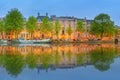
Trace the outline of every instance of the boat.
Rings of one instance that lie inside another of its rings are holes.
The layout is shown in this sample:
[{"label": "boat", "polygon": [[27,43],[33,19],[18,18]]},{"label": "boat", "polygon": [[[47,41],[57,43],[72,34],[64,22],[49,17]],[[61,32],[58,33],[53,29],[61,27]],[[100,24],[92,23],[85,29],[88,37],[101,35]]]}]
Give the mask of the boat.
[{"label": "boat", "polygon": [[0,44],[7,44],[9,42],[6,40],[0,40]]},{"label": "boat", "polygon": [[52,41],[49,39],[43,39],[41,40],[32,40],[33,43],[48,43]]},{"label": "boat", "polygon": [[38,44],[32,43],[34,44],[12,44],[12,46],[23,47],[30,46],[33,47],[37,47],[35,46],[39,47],[37,46],[44,47],[50,47],[52,45],[50,44],[45,43],[47,44]]},{"label": "boat", "polygon": [[19,43],[28,44],[33,44],[33,41],[29,40],[23,40],[19,39],[18,41]]},{"label": "boat", "polygon": [[50,43],[52,41],[50,39],[46,39],[38,40],[27,40],[23,38],[19,38],[19,39],[14,41],[15,43],[28,44],[41,43]]}]

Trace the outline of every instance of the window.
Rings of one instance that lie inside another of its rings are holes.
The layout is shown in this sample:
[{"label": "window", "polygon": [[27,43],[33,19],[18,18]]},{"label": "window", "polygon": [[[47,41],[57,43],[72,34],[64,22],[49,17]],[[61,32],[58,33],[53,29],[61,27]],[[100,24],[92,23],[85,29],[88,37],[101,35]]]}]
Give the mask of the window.
[{"label": "window", "polygon": [[65,28],[63,26],[62,31],[62,35],[66,34],[65,33]]}]

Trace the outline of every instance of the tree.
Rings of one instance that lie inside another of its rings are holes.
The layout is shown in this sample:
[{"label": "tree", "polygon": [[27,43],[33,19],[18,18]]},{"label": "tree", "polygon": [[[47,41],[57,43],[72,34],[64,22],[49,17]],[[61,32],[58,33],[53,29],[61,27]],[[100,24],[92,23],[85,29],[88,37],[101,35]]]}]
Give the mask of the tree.
[{"label": "tree", "polygon": [[[23,70],[24,66],[25,65],[23,55],[22,57],[21,53],[17,52],[12,53],[14,52],[11,53],[11,52],[4,54],[4,60],[3,65],[8,73],[9,74],[11,74],[13,76],[18,76],[18,73],[19,75],[22,70]],[[16,53],[17,53],[17,54],[16,55]]]},{"label": "tree", "polygon": [[54,55],[53,58],[54,56],[54,61],[55,65],[59,65],[60,61],[61,61],[61,57],[59,53],[58,48],[55,52],[55,54],[53,51]]},{"label": "tree", "polygon": [[57,39],[58,41],[58,36],[61,29],[61,26],[58,20],[56,20],[54,26],[54,30],[56,37],[57,35]]},{"label": "tree", "polygon": [[69,27],[67,27],[66,31],[69,36],[69,41],[71,39],[71,35],[73,31],[72,28],[72,27],[69,23]]},{"label": "tree", "polygon": [[69,62],[73,61],[72,60],[72,54],[73,54],[71,50],[69,49],[67,53],[66,54],[67,59],[68,57]]},{"label": "tree", "polygon": [[120,30],[117,26],[115,29],[115,37],[119,37],[119,36],[120,32],[119,34]]},{"label": "tree", "polygon": [[37,59],[38,59],[36,55],[33,53],[28,53],[26,56],[26,63],[30,69],[32,69],[36,68],[37,64]]},{"label": "tree", "polygon": [[20,11],[17,10],[19,9],[14,8],[16,9],[11,9],[8,13],[5,18],[5,31],[11,35],[12,34],[18,34],[23,28],[24,20],[23,16]]},{"label": "tree", "polygon": [[29,33],[30,33],[32,38],[33,38],[33,35],[32,35],[37,29],[37,20],[34,16],[30,16],[28,19],[27,23],[26,24],[26,28]]},{"label": "tree", "polygon": [[101,47],[96,49],[96,50],[90,52],[90,56],[91,62],[94,66],[96,68],[101,71],[105,71],[109,69],[110,68],[110,64],[112,64],[114,62],[115,54],[116,56],[115,49],[111,47],[109,48],[103,48],[101,45]]},{"label": "tree", "polygon": [[78,20],[76,24],[76,31],[79,33],[78,36],[80,39],[80,33],[84,32],[85,30],[85,26],[82,20]]},{"label": "tree", "polygon": [[52,53],[49,52],[43,52],[40,56],[40,60],[42,64],[42,68],[46,69],[46,72],[48,70],[49,66],[53,61],[54,60],[54,56],[50,54]]},{"label": "tree", "polygon": [[[50,22],[48,17],[47,16],[43,18],[45,19],[42,20],[41,28],[40,26],[40,31],[41,31],[43,35],[46,34],[48,35],[49,33],[50,35],[53,29],[51,22]],[[44,36],[42,37],[44,38]],[[47,35],[47,37],[48,37],[48,36]]]},{"label": "tree", "polygon": [[4,25],[4,21],[2,21],[4,20],[0,21],[0,29],[1,39],[3,39],[2,36],[3,38],[3,34],[5,29]]},{"label": "tree", "polygon": [[110,20],[110,16],[107,14],[98,14],[100,15],[96,16],[91,24],[90,31],[92,34],[100,36],[102,40],[103,35],[104,36],[110,36],[114,34],[115,33],[114,22]]},{"label": "tree", "polygon": [[86,57],[85,53],[78,53],[80,54],[76,54],[76,61],[77,65],[81,65],[85,63],[85,57]]}]

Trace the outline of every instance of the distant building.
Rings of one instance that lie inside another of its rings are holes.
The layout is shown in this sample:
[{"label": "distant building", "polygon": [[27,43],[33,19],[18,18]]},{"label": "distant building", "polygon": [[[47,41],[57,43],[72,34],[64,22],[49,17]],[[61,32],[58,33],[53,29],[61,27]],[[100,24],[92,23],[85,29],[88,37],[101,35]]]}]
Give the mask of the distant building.
[{"label": "distant building", "polygon": [[[86,29],[82,36],[80,37],[86,37],[90,29],[90,24],[92,21],[93,20],[89,20],[85,18],[84,19],[73,17],[75,16],[62,16],[58,17],[55,15],[48,16],[50,15],[47,13],[45,15],[41,15],[38,11],[38,14],[36,18],[38,22],[38,29],[40,29],[40,27],[42,23],[42,20],[45,19],[43,18],[47,16],[48,18],[51,22],[52,23],[53,23],[57,20],[60,22],[62,30],[61,28],[61,30],[59,34],[59,38],[60,40],[64,40],[68,39],[69,36],[68,35],[66,32],[67,26],[68,28],[70,24],[71,25],[73,30],[73,32],[71,36],[72,41],[74,38],[75,40],[79,38],[78,36],[80,35],[76,32],[76,24],[78,20],[82,20],[84,22]],[[24,28],[18,36],[20,39],[22,37],[26,39],[31,39],[31,35],[26,31],[25,25],[22,27]],[[37,31],[34,33],[32,38],[37,39],[42,39],[43,34],[41,34],[41,33],[39,30]],[[8,39],[9,37],[8,36],[10,35],[4,35],[4,38],[2,39]],[[55,35],[53,35],[53,39],[57,39]],[[0,18],[0,22],[2,20],[4,20],[4,18]],[[14,39],[15,37],[13,34],[12,38]],[[28,19],[24,18],[25,21]]]},{"label": "distant building", "polygon": [[84,32],[88,32],[90,29],[90,22],[91,24],[92,20],[87,20],[85,17],[84,19],[76,18],[73,16],[63,16],[57,17],[56,15],[52,15],[49,17],[47,12],[45,16],[40,15],[40,14],[39,12],[37,18],[39,27],[42,22],[43,18],[47,16],[52,23],[57,20],[60,22],[62,28],[59,35],[59,39],[60,38],[64,39],[63,38],[61,35],[66,35],[68,36],[63,37],[65,38],[69,36],[67,34],[66,34],[66,30],[69,25],[71,25],[74,33],[71,35],[71,38],[74,39],[78,37],[79,36],[75,33],[77,20],[82,20],[84,23],[86,27],[86,31]]},{"label": "distant building", "polygon": [[[40,15],[39,11],[38,14],[36,18],[37,18],[38,22],[43,22],[41,21],[45,18],[44,17],[48,16],[48,14],[47,12],[45,16]],[[48,18],[50,19],[49,16]]]}]

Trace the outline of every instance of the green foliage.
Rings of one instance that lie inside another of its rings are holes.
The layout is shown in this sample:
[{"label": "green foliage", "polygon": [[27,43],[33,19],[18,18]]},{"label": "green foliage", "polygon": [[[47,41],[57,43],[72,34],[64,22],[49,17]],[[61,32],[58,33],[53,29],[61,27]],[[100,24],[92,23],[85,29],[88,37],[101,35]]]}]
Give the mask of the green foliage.
[{"label": "green foliage", "polygon": [[80,53],[76,55],[76,59],[77,65],[81,65],[85,63],[85,55],[86,57],[85,53]]},{"label": "green foliage", "polygon": [[36,29],[37,31],[37,20],[34,16],[30,16],[28,19],[27,23],[26,24],[26,28],[29,33],[31,33],[35,32]]},{"label": "green foliage", "polygon": [[56,20],[54,26],[54,27],[55,36],[56,34],[58,39],[58,35],[61,29],[61,26],[58,20]]},{"label": "green foliage", "polygon": [[5,21],[5,28],[6,32],[10,33],[11,32],[16,32],[16,33],[20,32],[23,28],[24,20],[23,15],[17,10],[19,9],[11,9],[11,12],[10,10],[6,16]]},{"label": "green foliage", "polygon": [[10,74],[14,76],[17,76],[22,70],[24,66],[24,64],[23,55],[22,57],[19,53],[17,54],[13,54],[7,53],[3,56],[4,58],[3,64],[4,66],[8,72]]},{"label": "green foliage", "polygon": [[45,52],[40,55],[40,60],[42,64],[42,67],[46,69],[47,70],[49,66],[53,61],[53,57],[54,58],[51,53]]},{"label": "green foliage", "polygon": [[61,57],[58,50],[56,50],[54,56],[55,65],[58,65],[60,63]]},{"label": "green foliage", "polygon": [[72,59],[72,52],[69,50],[66,54],[66,56],[70,62]]},{"label": "green foliage", "polygon": [[119,31],[119,28],[115,28],[115,37],[118,37],[119,33],[120,29]]},{"label": "green foliage", "polygon": [[114,23],[110,20],[110,16],[107,14],[99,14],[99,15],[95,17],[92,23],[91,22],[90,32],[95,35],[100,35],[101,39],[103,36],[109,36],[114,35],[115,31],[114,27]]},{"label": "green foliage", "polygon": [[36,68],[37,64],[37,56],[33,53],[28,53],[26,57],[26,62],[29,68],[32,69]]},{"label": "green foliage", "polygon": [[84,32],[85,30],[85,26],[82,20],[78,20],[76,24],[76,31],[80,32]]},{"label": "green foliage", "polygon": [[47,16],[45,17],[44,18],[42,21],[41,27],[40,28],[41,32],[46,33],[51,33],[53,29],[51,22],[50,22],[48,17]]},{"label": "green foliage", "polygon": [[4,32],[5,30],[4,21],[0,21],[0,32]]},{"label": "green foliage", "polygon": [[67,32],[69,36],[73,33],[72,27],[69,23],[69,27],[67,27],[66,32]]},{"label": "green foliage", "polygon": [[[0,52],[0,66],[1,66],[6,69],[6,70],[9,74],[13,76],[17,76],[23,69],[23,68],[27,68],[25,65],[28,65],[28,68],[35,69],[39,64],[42,65],[38,67],[43,68],[47,70],[51,65],[56,66],[62,66],[61,62],[62,63],[67,63],[65,64],[74,63],[76,64],[73,66],[83,66],[84,64],[89,65],[89,63],[91,64],[97,69],[101,71],[105,71],[109,69],[110,68],[110,64],[112,64],[114,60],[114,58],[119,57],[119,54],[115,54],[117,53],[117,48],[113,47],[114,46],[105,48],[99,45],[100,46],[96,46],[96,49],[92,51],[87,54],[82,52],[78,50],[78,53],[72,52],[70,49],[73,49],[73,45],[66,47],[67,49],[63,49],[66,48],[64,47],[61,49],[60,50],[58,46],[57,45],[55,49],[48,50],[48,48],[39,53],[32,52],[27,54],[21,54],[22,52],[15,51],[20,49],[16,48],[10,48],[9,50],[7,49],[9,52],[8,52],[4,50]],[[76,47],[79,47],[78,43],[76,46]],[[90,48],[93,46],[88,46],[88,48]],[[63,46],[59,47],[61,48]],[[40,48],[43,49],[45,48]],[[29,51],[31,50],[26,50]],[[27,49],[29,49],[28,47]],[[75,48],[77,49],[79,48]],[[69,47],[69,50],[68,48]]]},{"label": "green foliage", "polygon": [[0,66],[4,64],[4,57],[2,56],[4,56],[1,52],[0,55]]},{"label": "green foliage", "polygon": [[109,69],[110,68],[110,64],[113,63],[115,55],[115,49],[111,48],[104,48],[104,50],[101,46],[101,48],[99,48],[95,50],[90,53],[91,61],[92,63],[95,67],[96,68],[101,71],[105,71]]}]

